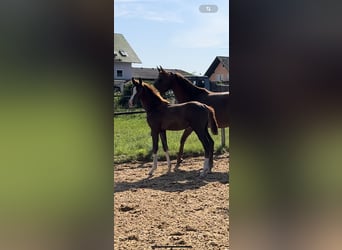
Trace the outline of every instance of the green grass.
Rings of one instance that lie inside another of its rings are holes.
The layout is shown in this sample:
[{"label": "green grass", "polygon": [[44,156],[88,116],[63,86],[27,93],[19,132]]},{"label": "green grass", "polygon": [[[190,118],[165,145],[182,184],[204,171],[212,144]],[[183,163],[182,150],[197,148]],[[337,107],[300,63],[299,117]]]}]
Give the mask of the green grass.
[{"label": "green grass", "polygon": [[[120,163],[135,160],[151,160],[152,140],[149,127],[146,120],[146,114],[137,114],[133,115],[128,115],[116,116],[114,119],[114,163]],[[187,140],[184,147],[184,156],[195,156],[204,154],[203,148],[196,134],[192,133]],[[180,139],[183,132],[183,131],[167,131],[167,138],[170,155],[172,159],[176,158],[179,146]],[[220,131],[218,135],[213,135],[209,132],[215,142],[215,151],[222,152],[228,149],[229,143],[229,129],[226,128],[226,148],[221,148],[221,138]],[[165,158],[160,139],[159,142],[159,147],[158,154],[162,160]]]}]

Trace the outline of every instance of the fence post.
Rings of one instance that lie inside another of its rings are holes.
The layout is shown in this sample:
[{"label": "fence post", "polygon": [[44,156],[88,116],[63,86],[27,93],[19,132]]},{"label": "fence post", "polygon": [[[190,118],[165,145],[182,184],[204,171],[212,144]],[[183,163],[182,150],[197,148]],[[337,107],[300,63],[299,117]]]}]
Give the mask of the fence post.
[{"label": "fence post", "polygon": [[226,146],[225,137],[225,128],[221,128],[221,147],[225,147]]}]

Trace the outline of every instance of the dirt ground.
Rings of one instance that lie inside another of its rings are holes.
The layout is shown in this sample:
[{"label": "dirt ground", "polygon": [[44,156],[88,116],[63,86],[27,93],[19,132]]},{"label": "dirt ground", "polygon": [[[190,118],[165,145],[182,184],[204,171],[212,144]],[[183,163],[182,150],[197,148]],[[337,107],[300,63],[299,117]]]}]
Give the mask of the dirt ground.
[{"label": "dirt ground", "polygon": [[[191,247],[196,250],[219,249],[229,249],[229,178],[228,153],[214,157],[214,165],[213,172],[203,179],[199,179],[199,171],[203,165],[203,157],[186,158],[180,167],[181,171],[166,174],[167,164],[163,161],[158,161],[158,167],[152,178],[148,178],[147,173],[153,162],[120,164],[114,166],[114,250],[127,249],[131,250],[150,249],[187,249]],[[167,248],[163,246],[182,246],[180,247]],[[176,161],[172,161],[173,168]]]}]

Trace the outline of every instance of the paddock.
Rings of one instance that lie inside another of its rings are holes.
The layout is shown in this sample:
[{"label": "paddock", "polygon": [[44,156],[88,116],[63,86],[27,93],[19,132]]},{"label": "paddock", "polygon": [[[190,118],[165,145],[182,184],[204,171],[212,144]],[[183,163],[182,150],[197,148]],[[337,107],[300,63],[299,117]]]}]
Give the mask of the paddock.
[{"label": "paddock", "polygon": [[[144,162],[136,161],[120,164],[114,164],[114,249],[162,249],[160,247],[167,249],[184,249],[192,247],[192,249],[229,249],[229,154],[225,153],[214,157],[215,166],[213,172],[204,179],[198,178],[198,172],[202,167],[204,157],[194,157],[186,158],[182,165],[180,172],[172,172],[166,175],[167,165],[165,161],[160,161],[157,169],[152,178],[148,178],[147,173],[152,165],[151,161]],[[171,164],[177,164],[174,159]],[[179,245],[181,248],[174,247]]]},{"label": "paddock", "polygon": [[[227,143],[226,147],[221,147],[221,131],[216,135],[212,135],[215,142],[214,164],[213,173],[209,174],[203,179],[198,178],[199,172],[203,167],[203,149],[195,134],[190,135],[184,150],[184,160],[180,167],[180,172],[172,172],[166,176],[167,166],[162,150],[160,149],[158,166],[152,178],[147,179],[149,170],[152,166],[151,149],[151,139],[150,130],[146,121],[146,114],[138,110],[127,112],[115,112],[114,117],[114,249],[126,250],[139,249],[186,249],[190,247],[196,249],[229,249],[229,156],[227,152],[229,145],[229,128],[226,128],[225,138]],[[171,131],[167,134],[173,169],[176,164],[176,156],[182,131]],[[177,248],[172,246],[181,246]]]}]

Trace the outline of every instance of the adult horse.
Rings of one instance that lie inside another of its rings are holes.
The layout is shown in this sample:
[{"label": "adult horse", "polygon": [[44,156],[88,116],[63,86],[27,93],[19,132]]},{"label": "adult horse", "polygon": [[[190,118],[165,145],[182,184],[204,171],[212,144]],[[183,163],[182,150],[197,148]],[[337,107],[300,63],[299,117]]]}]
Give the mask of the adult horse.
[{"label": "adult horse", "polygon": [[[161,66],[158,68],[159,74],[158,78],[155,82],[154,85],[162,95],[163,94],[170,89],[173,91],[176,98],[179,103],[182,103],[192,101],[197,101],[208,105],[214,108],[217,121],[219,128],[224,128],[229,126],[229,103],[230,97],[229,92],[216,92],[208,91],[207,89],[198,87],[193,84],[188,80],[181,75],[177,73],[167,72]],[[183,151],[185,142],[188,137],[193,131],[191,127],[185,129],[181,138],[179,151],[177,159],[177,163],[176,168],[178,168],[182,160]]]},{"label": "adult horse", "polygon": [[132,107],[139,98],[147,114],[147,122],[151,129],[151,133],[153,145],[153,166],[149,172],[149,175],[152,175],[157,166],[158,137],[160,136],[167,161],[168,167],[168,173],[171,169],[171,166],[166,135],[166,130],[181,130],[190,127],[197,135],[202,144],[205,151],[205,159],[202,172],[200,176],[204,177],[211,168],[213,163],[213,156],[214,142],[208,131],[208,126],[209,124],[213,134],[218,134],[218,128],[214,109],[204,104],[194,101],[181,104],[171,104],[165,99],[161,95],[153,86],[143,82],[140,77],[138,82],[132,77],[132,81],[134,85],[132,95],[129,100],[129,106]]}]

